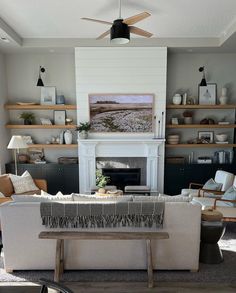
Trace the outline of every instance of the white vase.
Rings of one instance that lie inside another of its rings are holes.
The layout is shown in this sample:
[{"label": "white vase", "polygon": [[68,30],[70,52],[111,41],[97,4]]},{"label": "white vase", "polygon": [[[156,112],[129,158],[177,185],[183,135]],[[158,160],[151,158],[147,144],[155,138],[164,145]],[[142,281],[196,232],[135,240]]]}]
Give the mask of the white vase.
[{"label": "white vase", "polygon": [[227,88],[222,88],[222,93],[220,98],[219,99],[220,104],[223,105],[227,104],[228,97],[227,96]]},{"label": "white vase", "polygon": [[184,117],[184,124],[192,124],[192,117]]},{"label": "white vase", "polygon": [[173,97],[173,101],[172,99],[173,104],[178,105],[180,105],[182,100],[182,98],[180,94],[175,94]]},{"label": "white vase", "polygon": [[66,130],[64,133],[64,136],[65,144],[72,144],[72,132],[70,130]]},{"label": "white vase", "polygon": [[83,132],[82,130],[79,134],[80,139],[87,139],[88,137],[88,132],[83,130]]}]

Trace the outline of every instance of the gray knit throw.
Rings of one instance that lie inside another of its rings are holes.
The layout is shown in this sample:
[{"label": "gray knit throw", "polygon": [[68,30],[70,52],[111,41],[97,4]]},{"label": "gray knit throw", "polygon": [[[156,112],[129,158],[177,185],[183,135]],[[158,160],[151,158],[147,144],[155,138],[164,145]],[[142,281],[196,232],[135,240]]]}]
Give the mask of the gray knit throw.
[{"label": "gray knit throw", "polygon": [[162,228],[164,213],[164,202],[124,202],[101,204],[103,203],[82,203],[68,202],[64,203],[54,202],[41,202],[40,207],[41,216],[43,225],[50,228],[94,228],[117,227],[154,227]]}]

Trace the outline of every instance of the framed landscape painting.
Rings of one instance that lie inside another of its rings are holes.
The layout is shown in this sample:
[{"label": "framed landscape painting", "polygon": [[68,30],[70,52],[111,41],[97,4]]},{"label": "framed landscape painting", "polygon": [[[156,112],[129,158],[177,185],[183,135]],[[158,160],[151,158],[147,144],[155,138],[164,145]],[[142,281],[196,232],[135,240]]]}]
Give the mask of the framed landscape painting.
[{"label": "framed landscape painting", "polygon": [[153,116],[154,94],[89,94],[89,100],[90,116],[91,130],[95,132],[130,132],[134,133],[151,132],[153,131]]}]

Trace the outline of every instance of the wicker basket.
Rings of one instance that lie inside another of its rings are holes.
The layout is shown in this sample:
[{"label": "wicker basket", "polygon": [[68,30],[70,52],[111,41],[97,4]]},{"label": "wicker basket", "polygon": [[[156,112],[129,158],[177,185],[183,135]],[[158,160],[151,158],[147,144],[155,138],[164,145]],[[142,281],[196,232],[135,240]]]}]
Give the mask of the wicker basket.
[{"label": "wicker basket", "polygon": [[166,157],[166,163],[175,164],[184,164],[185,162],[185,158],[183,157]]},{"label": "wicker basket", "polygon": [[63,164],[78,164],[78,157],[59,157],[58,159],[58,163]]}]

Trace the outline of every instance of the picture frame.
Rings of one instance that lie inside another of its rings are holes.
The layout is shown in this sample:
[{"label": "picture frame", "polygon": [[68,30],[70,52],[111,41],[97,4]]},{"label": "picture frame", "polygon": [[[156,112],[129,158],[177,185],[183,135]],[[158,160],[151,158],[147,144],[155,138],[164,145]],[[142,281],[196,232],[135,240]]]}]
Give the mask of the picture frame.
[{"label": "picture frame", "polygon": [[54,110],[54,125],[65,125],[66,119],[66,111],[64,110]]},{"label": "picture frame", "polygon": [[213,143],[214,141],[214,132],[212,131],[199,131],[198,134],[198,139],[202,141],[200,142],[204,144],[205,142],[206,144]]},{"label": "picture frame", "polygon": [[41,87],[41,97],[40,104],[43,105],[55,105],[56,103],[56,87],[48,86],[43,86],[45,87]]},{"label": "picture frame", "polygon": [[106,132],[113,133],[111,132],[134,133],[149,133],[154,132],[155,127],[154,118],[154,94],[146,93],[133,93],[135,94],[127,93],[118,94],[116,93],[105,94],[99,93],[94,94],[89,94],[89,106],[90,116],[91,132]]},{"label": "picture frame", "polygon": [[207,86],[200,86],[200,84],[198,88],[198,92],[199,104],[202,105],[214,105],[216,104],[217,86],[215,83],[208,83]]},{"label": "picture frame", "polygon": [[178,125],[179,123],[179,122],[178,118],[174,117],[172,117],[171,120],[171,124],[174,125]]}]

